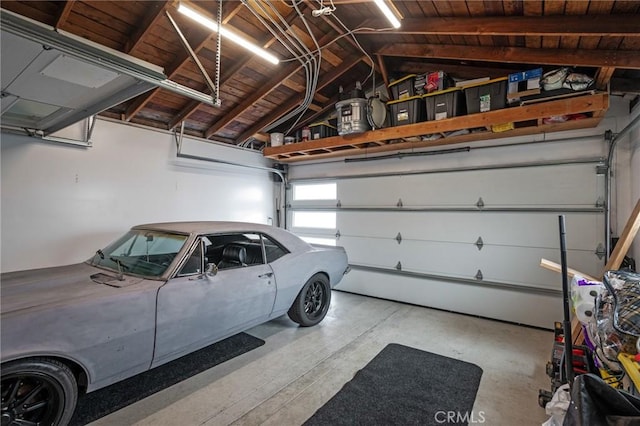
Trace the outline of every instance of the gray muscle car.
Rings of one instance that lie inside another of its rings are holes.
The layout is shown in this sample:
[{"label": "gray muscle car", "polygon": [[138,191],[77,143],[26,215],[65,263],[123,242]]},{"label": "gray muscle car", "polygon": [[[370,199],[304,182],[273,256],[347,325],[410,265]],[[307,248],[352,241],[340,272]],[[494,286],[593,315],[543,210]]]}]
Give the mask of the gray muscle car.
[{"label": "gray muscle car", "polygon": [[107,247],[99,250],[86,262],[74,265],[2,274],[1,279],[1,299],[2,425],[66,424],[72,416],[79,393],[93,391],[155,367],[286,313],[301,326],[313,326],[325,318],[331,299],[331,290],[348,270],[346,253],[342,247],[313,246],[284,230],[264,225],[228,222],[181,222],[137,226]]}]

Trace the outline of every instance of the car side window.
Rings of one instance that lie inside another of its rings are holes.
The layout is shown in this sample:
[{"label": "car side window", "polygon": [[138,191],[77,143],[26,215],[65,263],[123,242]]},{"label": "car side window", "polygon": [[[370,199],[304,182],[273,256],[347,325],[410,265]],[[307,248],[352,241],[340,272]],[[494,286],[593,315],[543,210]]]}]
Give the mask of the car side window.
[{"label": "car side window", "polygon": [[288,253],[288,251],[286,250],[276,242],[265,235],[262,236],[266,257],[267,263],[270,263],[274,261]]},{"label": "car side window", "polygon": [[203,272],[202,245],[200,242],[195,248],[185,263],[182,267],[178,275],[181,276],[185,276],[204,273]]},{"label": "car side window", "polygon": [[256,265],[262,265],[276,260],[288,252],[280,245],[264,234],[256,233],[234,233],[232,234],[209,235],[206,237],[210,244],[206,246],[206,258],[208,262],[212,262],[217,265],[219,270],[242,267],[248,267]]}]

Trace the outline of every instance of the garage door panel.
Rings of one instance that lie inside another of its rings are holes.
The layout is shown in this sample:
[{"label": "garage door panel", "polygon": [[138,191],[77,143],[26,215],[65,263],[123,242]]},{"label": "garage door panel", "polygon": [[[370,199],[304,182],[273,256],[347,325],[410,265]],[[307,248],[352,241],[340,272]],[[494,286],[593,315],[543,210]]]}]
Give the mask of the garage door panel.
[{"label": "garage door panel", "polygon": [[[520,166],[509,163],[509,159],[502,156],[499,164],[482,169],[449,171],[432,171],[371,177],[367,175],[337,179],[336,208],[318,203],[316,208],[335,211],[337,244],[345,247],[354,271],[339,285],[347,291],[550,328],[555,320],[561,318],[560,302],[561,276],[538,266],[542,258],[559,263],[560,253],[559,246],[558,215],[565,215],[569,267],[597,277],[605,261],[596,255],[604,247],[604,175],[597,175],[596,161],[558,158],[558,163]],[[312,204],[298,208],[314,209]],[[484,205],[476,206],[480,197]],[[481,249],[475,244],[481,239]]]},{"label": "garage door panel", "polygon": [[[400,198],[404,206],[473,207],[481,197],[486,207],[500,207],[533,206],[537,207],[570,206],[594,207],[599,197],[603,197],[604,176],[596,174],[595,164],[576,164],[490,170],[481,170],[452,173],[439,173],[367,178],[366,183],[369,191],[363,191],[363,179],[345,179],[340,181],[338,187],[338,198],[343,206],[365,206],[394,207]],[[572,191],[575,187],[591,188],[593,191]]]},{"label": "garage door panel", "polygon": [[[471,244],[416,241],[404,241],[400,244],[392,240],[352,237],[341,237],[338,243],[346,249],[351,264],[389,269],[395,269],[400,261],[401,270],[431,275],[456,278],[474,279],[480,270],[484,280],[538,287],[557,289],[560,282],[560,276],[539,266],[541,258],[559,261],[559,249],[550,249],[530,247],[513,247],[485,245],[481,250]],[[578,250],[569,250],[567,255],[569,263],[574,268],[591,275],[598,275],[601,263],[594,253]]]},{"label": "garage door panel", "polygon": [[[415,240],[466,243],[475,243],[480,236],[485,244],[555,248],[559,248],[558,221],[558,213],[552,213],[427,212],[337,211],[337,228],[343,236],[371,237],[393,239],[400,233],[403,240]],[[588,246],[595,251],[597,247],[603,240],[602,230],[604,225],[604,219],[601,214],[585,213],[566,214],[567,244],[568,249],[582,249]]]},{"label": "garage door panel", "polygon": [[[482,250],[482,256],[478,266],[482,273],[484,280],[521,284],[544,288],[561,289],[561,275],[540,267],[540,260],[543,258],[558,262],[560,256],[559,249],[546,249],[521,247],[516,249],[502,246],[485,246]],[[569,264],[576,269],[591,275],[597,275],[601,267],[599,258],[593,253],[577,250],[568,250],[567,255]]]},{"label": "garage door panel", "polygon": [[336,289],[350,292],[419,305],[503,320],[545,328],[553,328],[553,322],[562,319],[562,300],[560,296],[526,293],[501,289],[448,282],[437,280],[395,276],[382,273],[354,270],[342,280]]}]

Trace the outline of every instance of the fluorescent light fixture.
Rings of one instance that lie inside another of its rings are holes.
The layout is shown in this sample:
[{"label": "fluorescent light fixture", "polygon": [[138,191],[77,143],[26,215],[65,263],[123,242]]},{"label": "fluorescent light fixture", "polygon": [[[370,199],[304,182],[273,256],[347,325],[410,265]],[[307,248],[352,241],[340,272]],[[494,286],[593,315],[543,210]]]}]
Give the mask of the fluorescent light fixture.
[{"label": "fluorescent light fixture", "polygon": [[[276,65],[280,62],[278,58],[264,49],[247,40],[241,36],[231,31],[225,27],[221,27],[219,31],[222,36],[239,45],[268,61]],[[214,31],[218,32],[218,24],[214,21],[204,16],[198,12],[186,6],[180,2],[177,11]]]},{"label": "fluorescent light fixture", "polygon": [[401,25],[399,20],[398,19],[392,11],[387,5],[384,0],[374,0],[376,4],[390,22],[393,27],[396,28],[400,28]]}]

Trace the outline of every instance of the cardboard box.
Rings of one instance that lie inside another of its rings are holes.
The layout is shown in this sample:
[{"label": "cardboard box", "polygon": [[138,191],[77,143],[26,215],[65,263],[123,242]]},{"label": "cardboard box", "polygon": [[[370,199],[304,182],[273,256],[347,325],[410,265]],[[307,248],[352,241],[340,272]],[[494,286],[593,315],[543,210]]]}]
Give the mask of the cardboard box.
[{"label": "cardboard box", "polygon": [[506,97],[508,102],[514,102],[520,99],[521,97],[539,94],[541,90],[540,85],[540,80],[542,76],[542,68],[538,68],[531,70],[510,74],[508,75],[508,88]]}]

